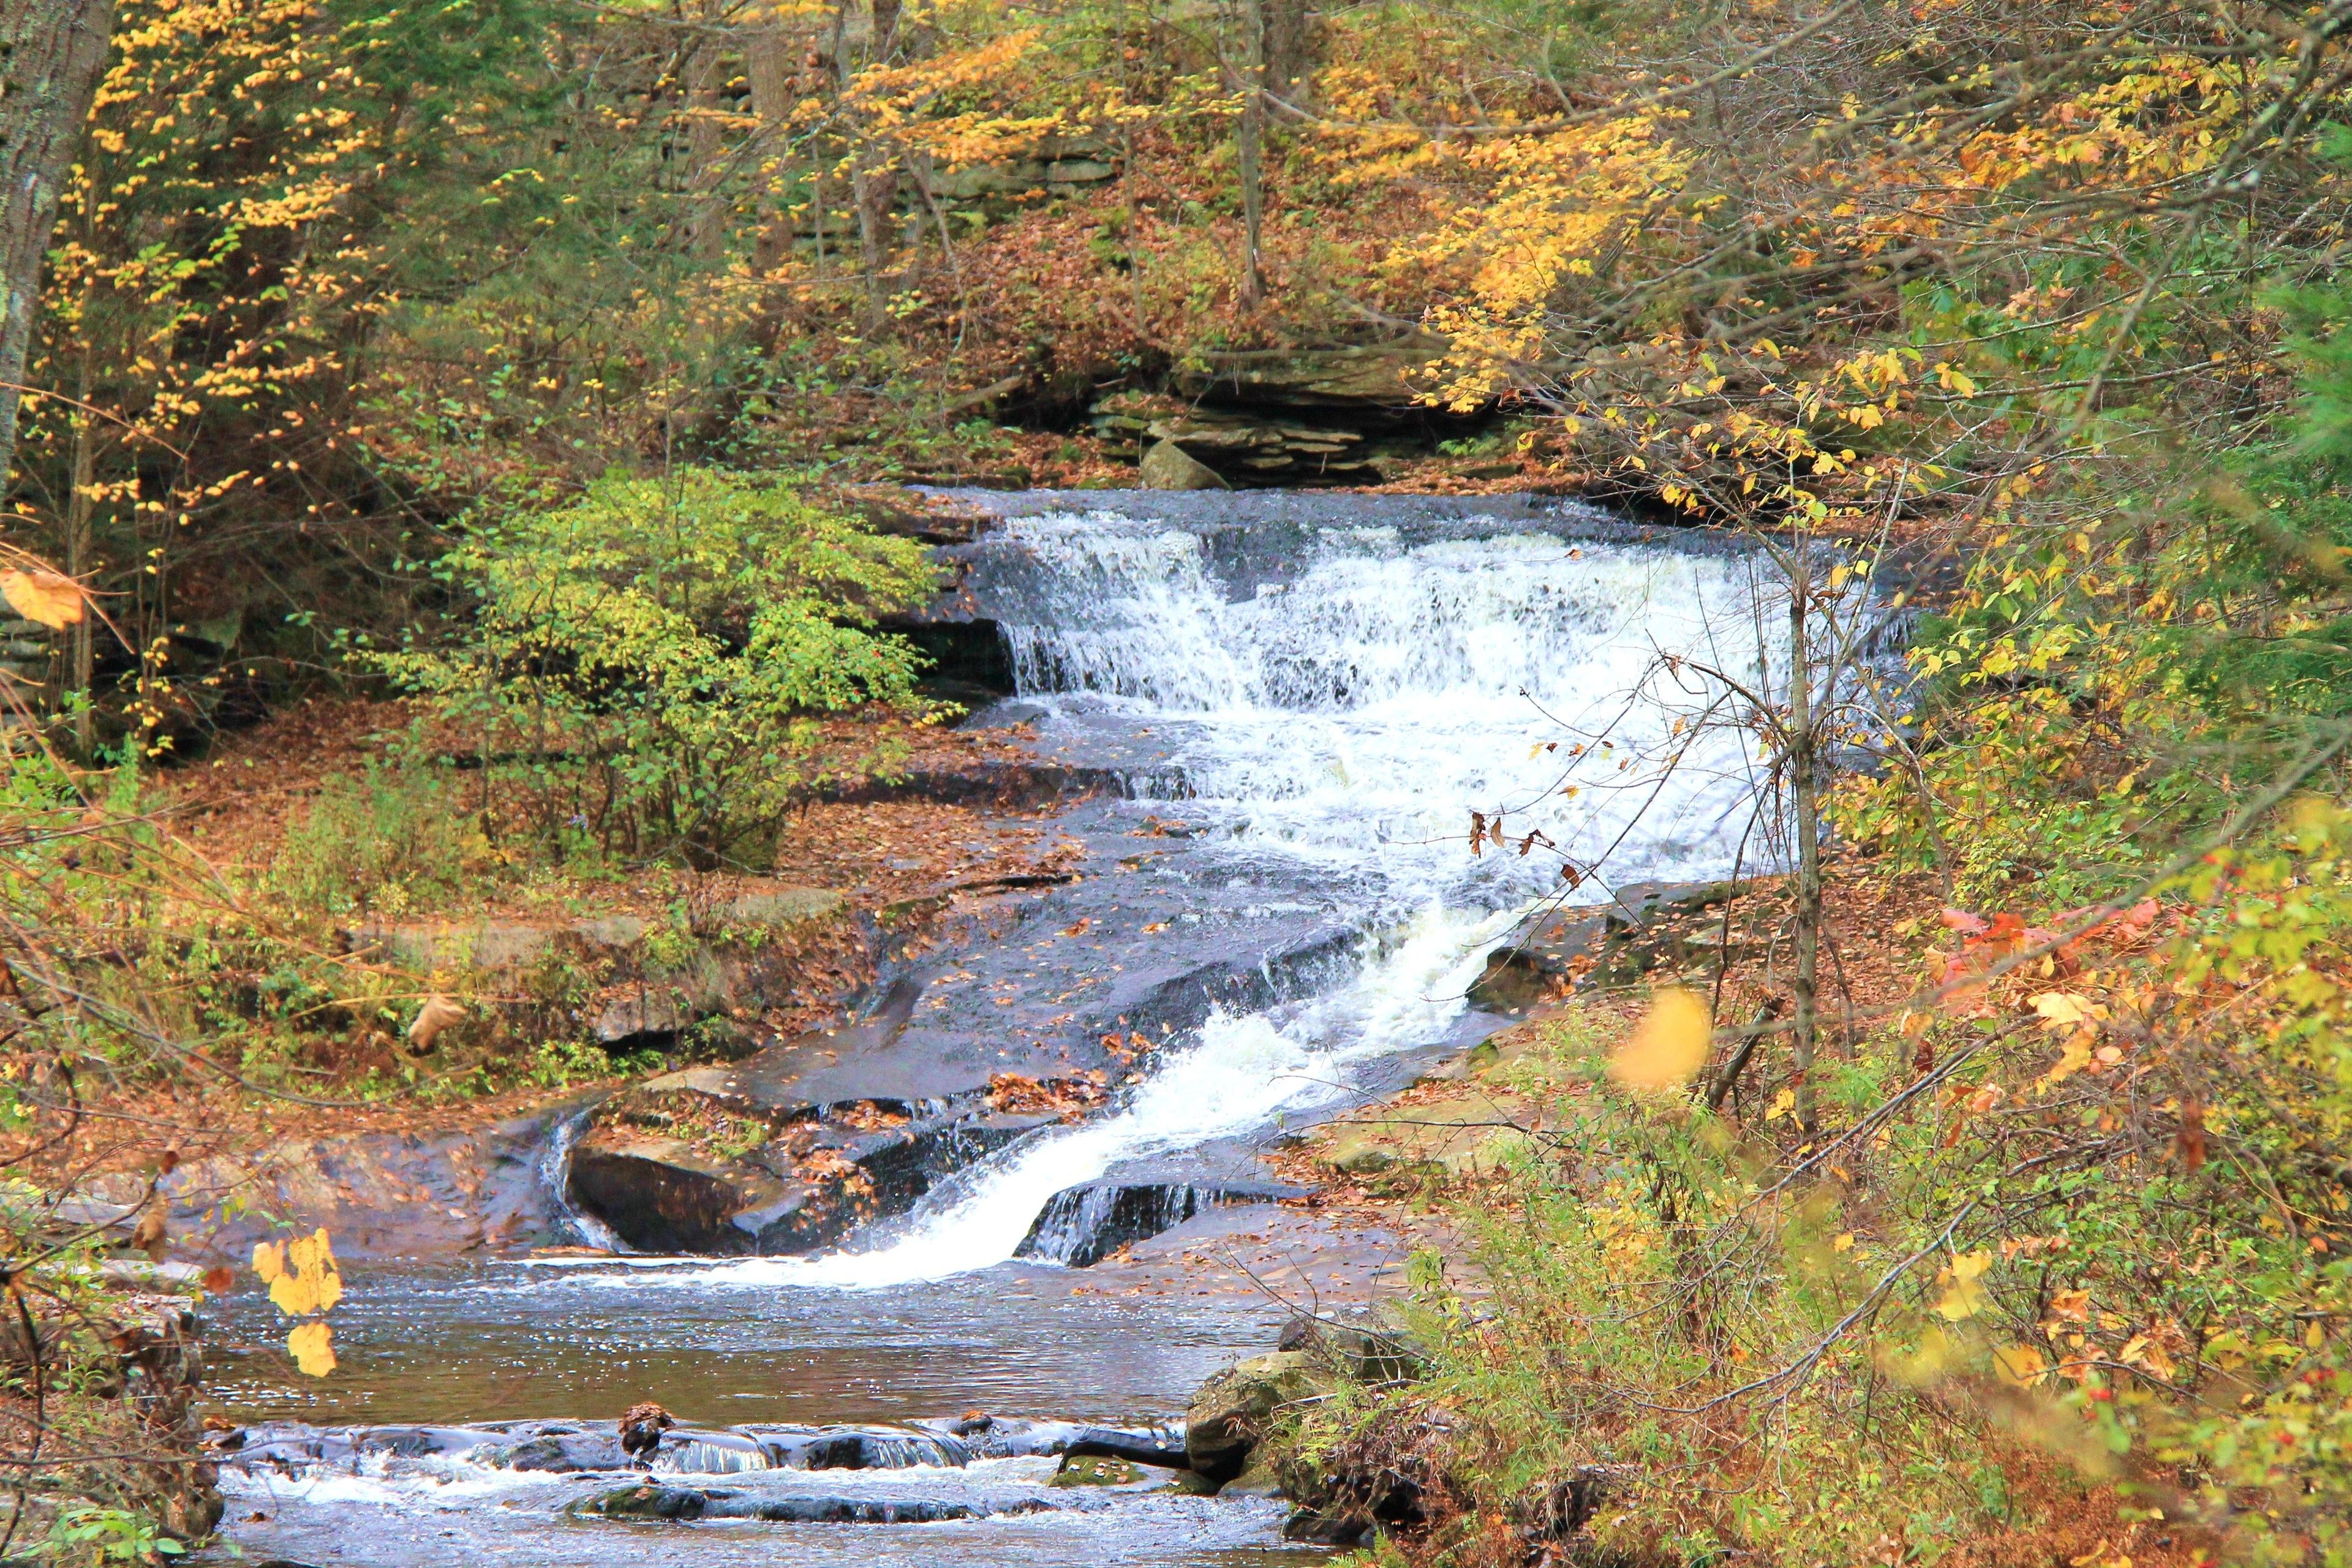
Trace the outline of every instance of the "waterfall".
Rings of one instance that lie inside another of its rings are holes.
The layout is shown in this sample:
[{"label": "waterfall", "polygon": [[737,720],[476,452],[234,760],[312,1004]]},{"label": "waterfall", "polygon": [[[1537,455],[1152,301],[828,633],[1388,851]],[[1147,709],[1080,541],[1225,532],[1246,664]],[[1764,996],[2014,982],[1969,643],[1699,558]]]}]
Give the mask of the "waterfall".
[{"label": "waterfall", "polygon": [[1721,875],[1752,812],[1755,760],[1743,731],[1692,728],[1709,682],[1665,662],[1696,660],[1750,684],[1782,666],[1785,611],[1758,555],[1570,541],[1540,533],[1409,543],[1392,528],[1328,529],[1289,579],[1232,595],[1199,533],[1099,514],[1015,520],[1008,538],[1031,562],[1003,629],[1021,688],[1075,715],[1097,712],[1145,722],[1174,742],[1173,768],[1143,782],[1192,822],[1317,871],[1378,879],[1400,911],[1437,900],[1492,905],[1556,888],[1557,858],[1465,853],[1469,811],[1502,812],[1514,837],[1538,831],[1583,867],[1605,863],[1622,879]]},{"label": "waterfall", "polygon": [[[742,1259],[632,1282],[879,1288],[982,1268],[1010,1259],[1055,1196],[1130,1161],[1249,1134],[1345,1100],[1363,1063],[1445,1039],[1486,956],[1538,900],[1560,894],[1563,856],[1600,889],[1633,880],[1710,878],[1766,858],[1748,837],[1759,802],[1752,731],[1706,719],[1726,676],[1762,689],[1785,679],[1786,612],[1757,555],[1515,533],[1414,540],[1390,527],[1324,528],[1264,581],[1240,582],[1197,530],[1105,513],[1016,519],[996,540],[1003,627],[1022,694],[1042,714],[1041,733],[1145,735],[1163,760],[1138,776],[1135,809],[1183,817],[1199,866],[1344,905],[1360,933],[1352,977],[1318,995],[1251,1013],[1217,1012],[1106,1115],[1009,1145],[855,1248],[816,1258]],[[1472,811],[1500,816],[1512,845],[1470,852]]]}]

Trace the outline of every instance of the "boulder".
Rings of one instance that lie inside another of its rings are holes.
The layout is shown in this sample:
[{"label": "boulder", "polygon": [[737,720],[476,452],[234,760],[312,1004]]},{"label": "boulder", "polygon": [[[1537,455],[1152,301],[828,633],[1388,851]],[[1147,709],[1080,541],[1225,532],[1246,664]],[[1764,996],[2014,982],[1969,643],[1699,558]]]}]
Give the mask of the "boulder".
[{"label": "boulder", "polygon": [[1381,411],[1409,414],[1421,406],[1410,379],[1442,352],[1442,343],[1429,340],[1398,344],[1306,349],[1214,352],[1189,357],[1173,375],[1173,390],[1188,399],[1254,407],[1316,408],[1360,414]]},{"label": "boulder", "polygon": [[1272,1467],[1262,1463],[1254,1463],[1249,1468],[1219,1489],[1216,1495],[1224,1498],[1279,1499],[1286,1495],[1280,1479]]},{"label": "boulder", "polygon": [[916,1118],[858,1102],[770,1111],[740,1099],[729,1068],[709,1068],[666,1075],[617,1097],[572,1150],[566,1192],[579,1208],[603,1221],[627,1246],[656,1254],[798,1255],[833,1245],[860,1222],[911,1205],[933,1183],[1050,1118],[992,1116],[952,1110]]},{"label": "boulder", "polygon": [[[761,1232],[780,1226],[806,1204],[806,1192],[793,1192],[775,1174],[744,1162],[703,1153],[684,1141],[599,1127],[572,1149],[569,1189],[573,1201],[605,1222],[628,1245],[648,1251],[730,1254],[754,1251]],[[738,1216],[754,1215],[766,1223],[737,1225]]]},{"label": "boulder", "polygon": [[1139,467],[1139,484],[1146,489],[1180,490],[1224,489],[1231,488],[1219,474],[1187,453],[1184,448],[1168,438],[1159,439],[1144,452]]},{"label": "boulder", "polygon": [[1192,1469],[1221,1483],[1240,1477],[1248,1468],[1253,1450],[1283,1411],[1315,1397],[1320,1392],[1317,1357],[1303,1352],[1277,1352],[1243,1361],[1211,1376],[1194,1395],[1187,1409],[1186,1452]]},{"label": "boulder", "polygon": [[1660,967],[1675,970],[1710,965],[1722,960],[1719,924],[1706,912],[1723,904],[1738,891],[1735,883],[1717,881],[1682,884],[1633,884],[1620,889],[1610,903],[1559,910],[1539,921],[1509,945],[1493,950],[1485,971],[1467,994],[1473,1005],[1493,1012],[1521,1013],[1559,996],[1585,974],[1598,983],[1624,983]]}]

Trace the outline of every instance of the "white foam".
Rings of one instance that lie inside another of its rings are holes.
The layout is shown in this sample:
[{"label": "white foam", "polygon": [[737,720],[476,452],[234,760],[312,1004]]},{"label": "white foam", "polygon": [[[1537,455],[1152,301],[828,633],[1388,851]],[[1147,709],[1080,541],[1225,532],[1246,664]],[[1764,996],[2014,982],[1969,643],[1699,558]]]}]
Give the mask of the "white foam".
[{"label": "white foam", "polygon": [[1292,581],[1228,603],[1194,534],[1109,517],[1060,515],[1015,522],[1012,531],[1044,567],[1027,622],[1004,625],[1023,689],[1070,711],[1106,706],[1149,720],[1182,780],[1181,815],[1261,852],[1385,882],[1394,907],[1533,896],[1557,884],[1558,858],[1465,853],[1469,812],[1505,813],[1507,832],[1540,831],[1581,868],[1601,864],[1622,878],[1696,879],[1727,871],[1753,807],[1755,760],[1742,732],[1695,722],[1713,683],[1670,675],[1664,658],[1697,659],[1750,683],[1781,660],[1785,617],[1754,556],[1583,543],[1529,534],[1403,547],[1383,530],[1333,530]]}]

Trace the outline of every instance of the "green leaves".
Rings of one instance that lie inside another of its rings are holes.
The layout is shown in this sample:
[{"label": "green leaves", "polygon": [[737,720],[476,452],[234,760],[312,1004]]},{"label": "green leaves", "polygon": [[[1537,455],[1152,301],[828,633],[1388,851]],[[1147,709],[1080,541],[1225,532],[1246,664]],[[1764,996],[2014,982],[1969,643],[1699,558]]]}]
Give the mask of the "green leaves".
[{"label": "green leaves", "polygon": [[808,501],[782,480],[695,468],[659,479],[612,474],[560,510],[516,513],[479,531],[444,561],[453,581],[478,600],[479,612],[457,646],[379,656],[376,662],[409,690],[432,699],[459,732],[482,735],[487,763],[538,797],[543,831],[566,823],[634,854],[681,855],[696,864],[747,863],[780,814],[824,776],[887,766],[888,755],[826,756],[822,717],[877,702],[920,715],[913,689],[920,657],[902,639],[871,631],[875,616],[927,597],[936,575],[922,548]]}]

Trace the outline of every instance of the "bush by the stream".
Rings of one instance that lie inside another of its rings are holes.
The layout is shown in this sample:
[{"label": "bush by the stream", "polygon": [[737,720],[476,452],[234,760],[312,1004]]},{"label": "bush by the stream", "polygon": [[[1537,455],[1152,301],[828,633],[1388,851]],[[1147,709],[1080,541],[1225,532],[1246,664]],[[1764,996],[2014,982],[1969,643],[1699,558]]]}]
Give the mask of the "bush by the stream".
[{"label": "bush by the stream", "polygon": [[440,566],[474,611],[448,647],[414,647],[375,658],[398,684],[432,703],[452,732],[478,739],[478,764],[527,793],[539,835],[584,834],[612,853],[681,858],[697,866],[755,866],[780,817],[830,773],[887,769],[889,753],[820,761],[820,716],[875,704],[916,714],[919,655],[902,638],[874,630],[876,616],[921,602],[937,580],[923,547],[807,499],[783,479],[687,468],[660,477],[607,476],[568,507],[520,511],[479,524]]}]

